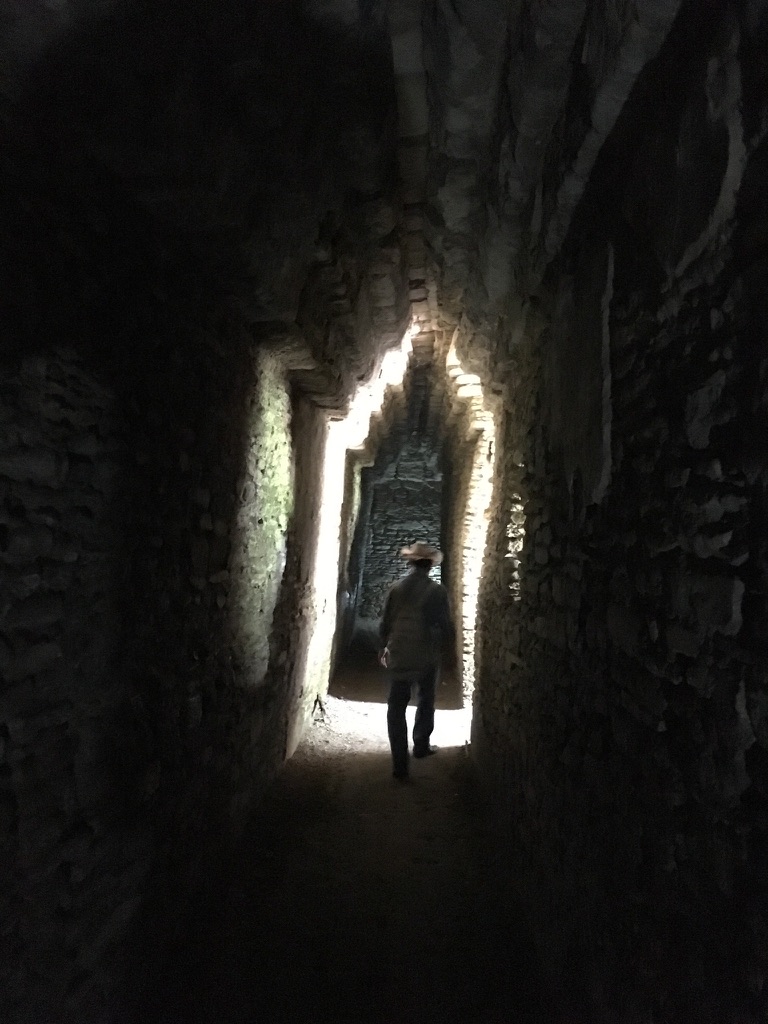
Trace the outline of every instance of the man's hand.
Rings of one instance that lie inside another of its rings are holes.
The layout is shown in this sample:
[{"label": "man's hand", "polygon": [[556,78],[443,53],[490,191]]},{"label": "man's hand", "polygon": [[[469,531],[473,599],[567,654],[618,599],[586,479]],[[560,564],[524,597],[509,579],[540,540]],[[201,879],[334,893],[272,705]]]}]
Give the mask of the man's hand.
[{"label": "man's hand", "polygon": [[389,650],[385,648],[379,652],[378,660],[380,665],[385,668],[388,668]]}]

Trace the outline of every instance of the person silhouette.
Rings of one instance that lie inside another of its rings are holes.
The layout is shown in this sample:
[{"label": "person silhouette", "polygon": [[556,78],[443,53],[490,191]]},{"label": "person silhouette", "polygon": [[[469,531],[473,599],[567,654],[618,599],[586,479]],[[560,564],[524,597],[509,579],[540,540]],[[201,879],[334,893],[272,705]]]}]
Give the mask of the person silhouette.
[{"label": "person silhouette", "polygon": [[388,734],[392,757],[394,778],[403,780],[409,777],[409,755],[406,712],[413,686],[417,687],[417,706],[413,732],[413,757],[423,758],[436,752],[430,741],[434,726],[435,690],[441,662],[451,664],[455,660],[455,632],[446,589],[428,576],[432,567],[442,562],[442,552],[422,540],[402,549],[400,553],[410,565],[410,571],[393,585],[387,594],[379,629],[380,649],[379,660],[390,676],[387,716]]}]

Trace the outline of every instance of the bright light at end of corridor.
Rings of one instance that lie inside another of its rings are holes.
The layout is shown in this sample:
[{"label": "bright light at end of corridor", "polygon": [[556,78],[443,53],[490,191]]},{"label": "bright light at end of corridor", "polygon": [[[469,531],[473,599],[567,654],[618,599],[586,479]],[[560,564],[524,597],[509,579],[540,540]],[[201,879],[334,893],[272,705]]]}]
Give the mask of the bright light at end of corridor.
[{"label": "bright light at end of corridor", "polygon": [[[316,552],[308,587],[308,606],[314,610],[315,619],[309,640],[307,655],[300,682],[300,692],[311,695],[325,693],[328,684],[337,614],[337,590],[340,570],[341,520],[345,491],[346,451],[364,446],[369,433],[371,417],[382,410],[388,388],[402,385],[411,351],[410,331],[406,331],[400,345],[384,355],[378,375],[357,388],[346,417],[336,420],[330,418],[326,421],[323,448],[319,454],[321,491]],[[289,741],[289,752],[298,738],[297,734]]]},{"label": "bright light at end of corridor", "polygon": [[[333,753],[333,747],[354,748],[369,751],[389,751],[386,717],[387,711],[385,703],[351,700],[329,696],[325,700],[325,725],[333,735],[328,753]],[[446,750],[463,747],[470,742],[471,708],[465,707],[460,709],[444,710],[438,709],[435,714],[435,728],[431,739],[437,747]],[[409,706],[406,712],[409,736],[412,732],[415,707]]]}]

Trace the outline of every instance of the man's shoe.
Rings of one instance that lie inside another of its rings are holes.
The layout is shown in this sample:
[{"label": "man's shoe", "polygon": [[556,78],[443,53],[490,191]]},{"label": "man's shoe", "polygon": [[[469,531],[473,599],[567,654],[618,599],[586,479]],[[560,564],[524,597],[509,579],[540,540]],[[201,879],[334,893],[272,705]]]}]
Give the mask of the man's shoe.
[{"label": "man's shoe", "polygon": [[429,745],[425,747],[414,747],[413,754],[414,758],[424,758],[436,754],[438,749],[437,747]]},{"label": "man's shoe", "polygon": [[409,777],[409,773],[407,769],[394,769],[392,775],[393,773],[393,778],[399,781],[407,781]]}]

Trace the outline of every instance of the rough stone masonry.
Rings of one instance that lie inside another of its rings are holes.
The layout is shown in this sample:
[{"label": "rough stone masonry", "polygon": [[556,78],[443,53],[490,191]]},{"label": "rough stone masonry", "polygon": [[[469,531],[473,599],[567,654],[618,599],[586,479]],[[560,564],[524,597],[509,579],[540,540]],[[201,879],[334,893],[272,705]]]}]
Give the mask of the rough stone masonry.
[{"label": "rough stone masonry", "polygon": [[[367,615],[402,531],[444,543],[455,598],[477,597],[477,620],[463,625],[465,658],[473,650],[473,758],[496,797],[499,840],[529,907],[545,969],[605,1024],[763,1021],[768,1007],[766,602],[768,115],[766,0],[391,0],[301,0],[267,5],[65,0],[0,8],[0,302],[0,999],[6,1020],[96,1021],[122,998],[126,949],[150,950],[183,925],[190,895],[294,746],[326,681],[307,654],[320,614],[310,585],[319,545],[322,438],[413,323],[418,329],[402,399],[390,394],[348,490],[393,511],[367,539],[345,521],[356,567],[369,558]],[[492,468],[484,539],[461,533],[482,465]],[[472,585],[460,573],[482,562]]]}]

